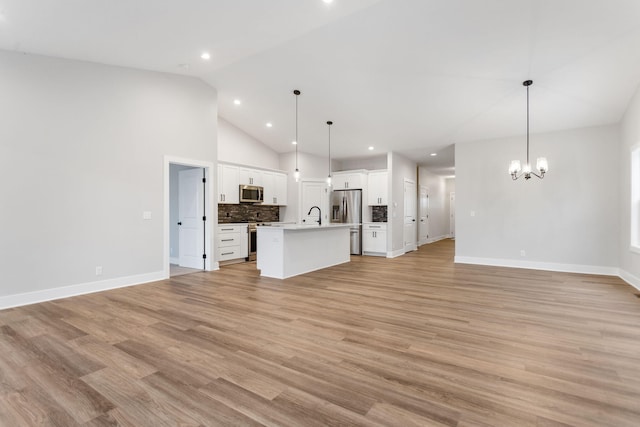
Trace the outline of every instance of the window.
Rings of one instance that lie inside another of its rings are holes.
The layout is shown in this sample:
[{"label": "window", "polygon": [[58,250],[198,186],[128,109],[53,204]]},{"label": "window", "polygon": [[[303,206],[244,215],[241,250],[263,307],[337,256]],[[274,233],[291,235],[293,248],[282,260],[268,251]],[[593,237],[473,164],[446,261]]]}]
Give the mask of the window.
[{"label": "window", "polygon": [[640,252],[640,144],[632,147],[631,154],[631,237],[631,250],[638,252]]}]

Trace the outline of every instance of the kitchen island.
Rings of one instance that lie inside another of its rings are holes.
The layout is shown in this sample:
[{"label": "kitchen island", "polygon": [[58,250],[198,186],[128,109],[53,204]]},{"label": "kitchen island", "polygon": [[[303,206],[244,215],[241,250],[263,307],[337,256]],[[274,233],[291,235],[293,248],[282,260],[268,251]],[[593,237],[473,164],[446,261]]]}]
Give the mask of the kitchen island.
[{"label": "kitchen island", "polygon": [[257,268],[261,270],[261,276],[283,279],[340,264],[350,262],[350,224],[308,225],[286,224],[280,225],[257,227]]}]

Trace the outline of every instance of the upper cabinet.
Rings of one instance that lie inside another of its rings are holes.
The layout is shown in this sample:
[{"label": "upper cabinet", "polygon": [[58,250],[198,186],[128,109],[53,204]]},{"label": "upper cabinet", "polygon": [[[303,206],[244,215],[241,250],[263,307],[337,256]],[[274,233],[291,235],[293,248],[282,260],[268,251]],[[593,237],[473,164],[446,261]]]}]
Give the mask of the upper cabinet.
[{"label": "upper cabinet", "polygon": [[264,200],[263,205],[280,206],[285,206],[287,203],[287,174],[282,172],[253,169],[248,167],[220,163],[218,166],[218,203],[225,204],[239,204],[239,185],[251,185],[263,187],[264,193]]},{"label": "upper cabinet", "polygon": [[239,168],[239,185],[246,185],[263,186],[263,171],[247,168]]},{"label": "upper cabinet", "polygon": [[386,170],[383,171],[371,171],[368,176],[368,205],[371,206],[388,205],[388,174]]},{"label": "upper cabinet", "polygon": [[335,172],[332,177],[334,190],[353,189],[362,189],[366,188],[367,173],[363,172],[349,171],[347,172]]},{"label": "upper cabinet", "polygon": [[239,204],[239,169],[237,166],[220,164],[218,166],[218,191],[219,195],[218,199],[218,203],[227,204]]},{"label": "upper cabinet", "polygon": [[263,205],[276,205],[283,206],[287,204],[287,175],[283,173],[263,171],[262,174],[262,184],[264,188],[264,200]]}]

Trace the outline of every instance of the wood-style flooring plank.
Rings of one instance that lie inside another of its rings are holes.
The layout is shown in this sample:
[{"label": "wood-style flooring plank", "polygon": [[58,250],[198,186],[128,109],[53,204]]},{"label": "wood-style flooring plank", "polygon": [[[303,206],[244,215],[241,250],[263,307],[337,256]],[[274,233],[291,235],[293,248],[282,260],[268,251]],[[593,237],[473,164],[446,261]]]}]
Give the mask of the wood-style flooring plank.
[{"label": "wood-style flooring plank", "polygon": [[470,427],[509,426],[530,427],[636,427],[640,425],[640,300],[634,295],[637,291],[616,277],[454,264],[454,241],[433,243],[396,259],[354,256],[349,263],[284,280],[261,278],[253,263],[229,265],[216,272],[199,272],[153,283],[0,311],[0,426],[136,426],[216,426],[221,425],[324,426],[328,425]]}]

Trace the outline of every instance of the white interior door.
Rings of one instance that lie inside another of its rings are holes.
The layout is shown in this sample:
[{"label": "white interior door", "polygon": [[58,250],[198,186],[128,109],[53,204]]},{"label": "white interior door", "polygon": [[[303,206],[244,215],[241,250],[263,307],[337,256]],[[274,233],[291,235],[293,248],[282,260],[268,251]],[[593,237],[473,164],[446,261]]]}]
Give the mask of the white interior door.
[{"label": "white interior door", "polygon": [[203,207],[204,203],[203,197],[204,193],[203,176],[203,170],[198,168],[179,171],[179,217],[179,265],[183,267],[202,269],[204,268],[204,223],[203,219],[204,213]]},{"label": "white interior door", "polygon": [[322,212],[322,221],[325,225],[329,222],[328,217],[328,199],[326,183],[322,181],[305,181],[301,183],[300,223],[308,225],[317,225],[318,223],[319,213],[317,209],[314,209],[309,216],[309,210],[314,206],[318,206]]},{"label": "white interior door", "polygon": [[451,193],[450,194],[450,236],[451,238],[455,238],[455,193],[453,192]]},{"label": "white interior door", "polygon": [[405,251],[412,251],[417,249],[416,239],[417,241],[416,213],[417,215],[416,207],[417,195],[415,182],[406,179],[404,182],[404,241]]},{"label": "white interior door", "polygon": [[419,186],[419,222],[418,226],[419,228],[419,244],[425,244],[429,237],[429,189],[424,186]]}]

